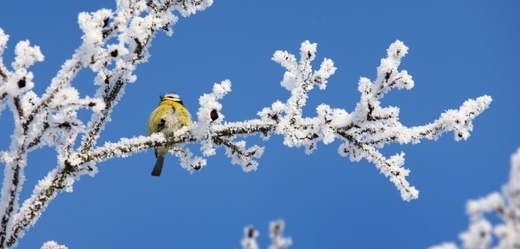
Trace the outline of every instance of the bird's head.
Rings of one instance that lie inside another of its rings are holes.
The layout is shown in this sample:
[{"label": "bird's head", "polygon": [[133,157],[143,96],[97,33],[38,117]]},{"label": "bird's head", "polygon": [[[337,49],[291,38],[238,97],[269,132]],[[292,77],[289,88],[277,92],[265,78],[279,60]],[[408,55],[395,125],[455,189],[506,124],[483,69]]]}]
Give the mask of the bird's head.
[{"label": "bird's head", "polygon": [[165,94],[161,96],[160,95],[161,102],[164,101],[168,100],[177,102],[183,105],[182,99],[180,97],[177,93],[173,92],[170,92]]}]

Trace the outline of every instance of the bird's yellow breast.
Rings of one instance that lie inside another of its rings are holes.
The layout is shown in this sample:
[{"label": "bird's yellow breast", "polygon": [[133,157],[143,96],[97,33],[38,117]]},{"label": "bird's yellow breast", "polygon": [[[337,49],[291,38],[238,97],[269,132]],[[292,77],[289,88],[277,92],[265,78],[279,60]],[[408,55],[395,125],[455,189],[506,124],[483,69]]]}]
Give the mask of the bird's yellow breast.
[{"label": "bird's yellow breast", "polygon": [[163,100],[155,110],[151,114],[149,118],[147,130],[148,134],[149,135],[155,132],[161,131],[159,126],[157,125],[161,123],[161,120],[164,120],[166,130],[162,130],[163,132],[167,132],[169,133],[179,129],[183,126],[191,126],[191,116],[188,110],[181,104],[177,102],[170,100]]}]

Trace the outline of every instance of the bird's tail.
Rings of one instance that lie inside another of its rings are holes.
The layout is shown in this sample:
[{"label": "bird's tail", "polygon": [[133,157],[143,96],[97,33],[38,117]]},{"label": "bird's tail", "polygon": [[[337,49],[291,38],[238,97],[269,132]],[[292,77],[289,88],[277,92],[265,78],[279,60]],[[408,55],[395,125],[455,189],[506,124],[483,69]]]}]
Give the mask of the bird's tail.
[{"label": "bird's tail", "polygon": [[156,161],[156,162],[153,169],[151,173],[152,176],[160,176],[160,174],[161,174],[164,162],[164,156],[162,155],[158,155]]}]

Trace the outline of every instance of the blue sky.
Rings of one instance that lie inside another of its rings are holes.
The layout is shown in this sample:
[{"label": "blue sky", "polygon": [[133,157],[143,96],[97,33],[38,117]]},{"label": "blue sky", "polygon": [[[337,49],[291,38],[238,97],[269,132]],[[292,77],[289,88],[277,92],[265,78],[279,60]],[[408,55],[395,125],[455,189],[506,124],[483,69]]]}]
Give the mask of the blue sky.
[{"label": "blue sky", "polygon": [[[520,16],[520,3],[515,1],[478,1],[470,3],[448,1],[383,3],[376,1],[215,1],[213,6],[188,18],[180,18],[172,38],[160,33],[153,42],[149,62],[138,66],[136,83],[127,86],[126,93],[115,109],[99,143],[145,134],[148,115],[157,105],[159,95],[169,91],[179,92],[192,114],[198,109],[198,97],[211,91],[212,84],[230,78],[233,91],[223,99],[223,112],[229,122],[255,118],[258,111],[277,100],[286,100],[290,94],[279,85],[285,69],[270,60],[275,50],[286,50],[297,55],[301,43],[306,40],[318,43],[316,68],[324,57],[332,59],[338,69],[330,79],[326,91],[312,90],[303,114],[314,115],[316,106],[323,103],[352,112],[359,97],[357,84],[360,77],[376,78],[376,68],[391,43],[398,39],[411,48],[400,66],[414,77],[415,87],[409,91],[392,91],[382,99],[382,106],[391,105],[401,107],[400,121],[407,126],[421,125],[433,121],[445,110],[459,107],[465,100],[487,94],[493,97],[492,106],[474,121],[474,131],[467,141],[455,142],[450,132],[437,141],[425,141],[416,145],[388,145],[382,151],[387,157],[403,150],[406,154],[405,167],[412,170],[408,179],[420,192],[419,199],[409,202],[402,201],[397,190],[373,165],[363,160],[355,164],[337,153],[337,142],[327,146],[320,144],[317,151],[308,156],[300,149],[283,147],[281,136],[264,141],[255,136],[247,139],[248,143],[267,147],[256,172],[244,173],[239,166],[232,165],[221,149],[208,160],[208,166],[192,175],[180,167],[177,158],[167,157],[161,178],[150,177],[150,172],[155,159],[152,151],[97,164],[100,171],[94,178],[85,176],[74,185],[74,192],[60,194],[51,204],[37,223],[20,241],[19,248],[39,248],[44,241],[55,240],[72,248],[239,248],[244,226],[252,224],[260,231],[259,243],[263,249],[268,245],[268,223],[280,218],[286,221],[285,234],[293,238],[295,248],[424,248],[446,241],[458,241],[458,234],[468,227],[465,202],[498,190],[508,179],[510,155],[520,146],[520,119],[517,109],[520,105],[518,75],[520,64]],[[36,93],[41,94],[61,65],[81,43],[77,19],[78,12],[116,7],[114,1],[59,1],[4,2],[0,11],[0,27],[11,37],[3,61],[10,64],[16,42],[27,39],[41,48],[46,60],[32,67]],[[34,184],[57,164],[52,149],[45,148],[30,154],[27,179],[21,198],[28,198]],[[4,109],[0,121],[0,150],[7,150],[13,125],[10,112]],[[94,95],[93,74],[87,69],[81,72],[73,83],[84,95]]]}]

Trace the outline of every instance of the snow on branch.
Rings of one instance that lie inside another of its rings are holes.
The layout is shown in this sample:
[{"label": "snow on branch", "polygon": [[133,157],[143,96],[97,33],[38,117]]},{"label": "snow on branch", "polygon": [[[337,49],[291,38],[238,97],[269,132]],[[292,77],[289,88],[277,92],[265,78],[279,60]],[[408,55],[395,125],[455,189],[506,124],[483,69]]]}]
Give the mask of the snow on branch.
[{"label": "snow on branch", "polygon": [[[271,243],[268,248],[271,249],[285,249],[293,244],[291,237],[284,237],[283,233],[285,226],[285,222],[282,220],[277,220],[270,223],[269,230],[269,234],[271,241]],[[244,236],[241,241],[242,249],[258,249],[259,246],[256,240],[260,233],[251,226],[244,227]]]},{"label": "snow on branch", "polygon": [[[250,120],[227,122],[220,101],[231,89],[231,82],[226,80],[214,85],[212,92],[200,96],[196,122],[189,128],[180,129],[171,138],[158,134],[123,139],[97,146],[98,139],[118,101],[123,96],[125,85],[137,79],[133,73],[139,63],[146,62],[149,57],[148,49],[157,31],[165,31],[168,36],[172,34],[172,27],[179,19],[172,12],[177,11],[184,17],[211,6],[213,0],[118,0],[116,11],[104,9],[91,13],[82,13],[78,16],[83,42],[70,59],[65,62],[41,97],[32,92],[34,84],[30,66],[44,58],[38,46],[31,46],[28,41],[19,42],[15,48],[15,58],[10,71],[0,59],[0,112],[7,107],[13,114],[15,125],[10,148],[0,152],[0,160],[5,166],[0,205],[0,248],[12,247],[30,226],[36,222],[44,210],[60,191],[71,191],[75,181],[85,174],[94,175],[97,171],[97,163],[116,157],[126,157],[160,145],[171,146],[170,152],[179,157],[181,166],[191,172],[202,169],[207,163],[206,158],[214,155],[221,146],[233,164],[239,164],[245,172],[256,170],[258,166],[257,160],[264,152],[264,148],[256,145],[247,147],[245,137],[258,134],[267,140],[272,135],[281,135],[287,147],[304,147],[307,154],[312,153],[320,142],[326,145],[339,140],[338,153],[355,161],[365,159],[373,163],[399,190],[403,200],[409,201],[418,197],[418,191],[405,180],[411,170],[404,168],[404,153],[387,157],[378,150],[388,143],[417,143],[422,139],[437,139],[442,133],[453,131],[456,140],[467,139],[473,129],[472,120],[486,109],[492,101],[490,96],[465,101],[459,109],[445,111],[437,120],[423,126],[407,127],[398,121],[399,108],[395,107],[381,107],[379,100],[392,88],[411,89],[415,83],[406,71],[398,71],[398,65],[409,49],[400,41],[391,44],[377,71],[377,78],[373,81],[362,77],[359,82],[360,100],[350,113],[344,109],[322,104],[316,107],[316,116],[304,117],[302,109],[306,104],[308,94],[315,86],[323,90],[336,69],[331,59],[324,59],[317,70],[313,70],[311,63],[316,59],[317,44],[306,41],[301,44],[299,58],[286,51],[276,51],[272,59],[286,69],[280,85],[292,93],[287,100],[274,102],[257,113],[259,118]],[[28,152],[43,146],[48,146],[56,149],[58,165],[39,181],[29,198],[20,205],[19,195],[23,185]],[[97,91],[93,97],[82,97],[71,83],[81,69],[91,69],[96,75],[94,81]],[[92,110],[92,115],[89,121],[79,119],[76,112],[82,108]],[[0,28],[0,56],[6,48],[8,37]],[[187,147],[188,143],[200,145],[201,156],[196,156]],[[80,145],[75,149],[76,140],[80,140]]]},{"label": "snow on branch", "polygon": [[398,121],[399,108],[395,107],[381,107],[379,100],[389,91],[394,88],[403,89],[411,89],[414,84],[411,76],[405,71],[398,71],[398,65],[409,49],[400,41],[393,43],[387,51],[387,57],[381,60],[381,64],[377,69],[377,78],[373,82],[366,78],[360,78],[358,89],[361,93],[361,98],[351,114],[344,109],[336,108],[323,104],[316,107],[316,117],[302,117],[302,110],[308,97],[308,93],[315,86],[325,90],[328,79],[336,70],[331,59],[324,59],[318,70],[313,71],[311,65],[316,53],[317,44],[306,41],[301,44],[299,62],[294,55],[284,51],[277,51],[272,58],[286,69],[281,85],[292,93],[286,102],[277,101],[259,112],[259,119],[236,122],[223,122],[222,106],[218,101],[225,94],[231,91],[230,84],[227,80],[215,85],[212,93],[202,96],[199,100],[201,106],[197,114],[200,121],[191,128],[192,138],[187,140],[199,142],[204,156],[215,155],[215,146],[223,146],[226,150],[226,155],[232,158],[232,163],[241,165],[245,172],[255,170],[258,165],[254,158],[259,157],[264,151],[262,147],[254,146],[246,149],[244,140],[234,141],[239,137],[243,137],[259,132],[266,140],[273,134],[284,136],[284,144],[289,147],[304,147],[307,154],[313,153],[320,141],[327,145],[337,139],[341,141],[338,151],[341,156],[349,155],[351,161],[358,161],[364,158],[374,164],[399,190],[403,200],[409,201],[418,197],[418,191],[405,180],[411,170],[404,168],[404,152],[386,158],[378,149],[389,143],[396,142],[403,144],[417,143],[422,139],[438,139],[442,133],[453,131],[456,140],[467,139],[473,129],[472,120],[486,109],[492,101],[491,97],[485,95],[474,100],[466,100],[458,110],[448,110],[432,123],[423,126],[407,127]]},{"label": "snow on branch", "polygon": [[[501,192],[493,192],[484,197],[474,200],[467,201],[466,212],[470,219],[470,223],[467,231],[462,232],[459,237],[462,242],[461,248],[470,249],[486,249],[490,248],[511,249],[520,248],[520,148],[511,156],[511,167],[509,180],[502,188]],[[446,242],[443,244],[431,247],[429,249],[457,249],[456,243]],[[499,223],[495,225],[484,216],[488,213],[495,213],[498,217]],[[496,246],[492,246],[494,236],[497,240]]]},{"label": "snow on branch", "polygon": [[[138,64],[146,62],[149,57],[148,49],[157,31],[165,31],[167,35],[172,35],[172,25],[179,21],[172,11],[177,11],[183,16],[188,16],[211,6],[213,0],[117,0],[117,10],[102,9],[91,13],[80,13],[78,17],[79,26],[83,32],[82,43],[69,60],[64,63],[42,96],[38,96],[31,90],[34,86],[33,75],[29,68],[33,64],[44,59],[39,47],[30,45],[29,41],[19,42],[15,48],[15,58],[9,70],[0,59],[0,114],[7,106],[13,114],[15,127],[12,135],[13,139],[8,150],[0,151],[0,160],[5,166],[0,205],[0,249],[14,246],[27,229],[36,222],[43,211],[60,190],[71,191],[74,181],[84,174],[93,174],[98,171],[94,163],[116,156],[126,156],[133,150],[143,150],[155,145],[165,137],[148,137],[149,142],[142,145],[142,140],[123,139],[118,145],[128,145],[127,149],[120,149],[108,154],[107,150],[114,149],[114,144],[106,144],[100,147],[95,146],[101,132],[109,121],[111,112],[123,94],[125,85],[135,81],[136,77],[133,72]],[[45,176],[35,187],[31,196],[19,206],[19,197],[25,178],[24,173],[28,152],[46,145],[56,149],[58,165]],[[98,87],[95,96],[80,98],[79,93],[71,83],[79,71],[89,67],[96,75],[93,83]],[[90,109],[92,113],[91,119],[86,124],[77,117],[77,111],[82,108]],[[0,29],[0,57],[5,50],[9,36]],[[185,158],[186,163],[197,160],[191,158],[191,154],[182,151],[176,154]],[[80,148],[73,148],[79,135],[82,135]],[[198,164],[202,165],[206,162],[199,160]]]},{"label": "snow on branch", "polygon": [[[226,155],[231,158],[231,163],[240,165],[245,172],[257,169],[259,163],[255,160],[263,154],[265,148],[254,145],[246,148],[246,141],[238,139],[258,133],[267,140],[272,134],[284,136],[284,144],[289,147],[304,147],[307,154],[313,153],[320,141],[327,145],[337,139],[341,141],[338,151],[341,156],[349,156],[351,161],[358,161],[364,158],[374,164],[396,187],[400,192],[403,200],[409,201],[418,197],[418,190],[405,179],[411,170],[404,168],[404,152],[386,158],[379,150],[386,144],[396,142],[401,144],[418,143],[422,139],[436,140],[445,132],[453,131],[455,140],[467,139],[473,129],[472,120],[486,109],[493,100],[487,95],[466,101],[456,110],[448,110],[432,123],[420,126],[407,127],[398,121],[399,107],[380,107],[380,100],[390,89],[411,89],[415,83],[406,71],[397,70],[401,60],[409,49],[400,41],[393,43],[387,51],[387,57],[381,60],[381,64],[377,69],[377,78],[373,82],[366,78],[361,78],[359,82],[360,100],[352,112],[348,113],[345,109],[333,108],[325,104],[316,106],[316,117],[302,117],[302,109],[306,103],[308,92],[316,86],[325,90],[328,79],[336,70],[331,59],[324,59],[318,70],[312,70],[311,62],[315,59],[317,45],[306,41],[301,44],[299,62],[293,54],[285,51],[276,51],[272,59],[286,69],[281,85],[292,93],[286,101],[277,101],[259,112],[260,119],[231,122],[224,122],[224,115],[219,100],[231,91],[231,82],[226,80],[214,85],[212,92],[199,97],[200,108],[197,113],[198,121],[193,124],[189,131],[183,131],[163,142],[149,138],[135,138],[131,141],[127,139],[104,148],[98,148],[96,153],[82,152],[87,159],[75,161],[76,166],[84,163],[102,161],[113,156],[121,156],[160,144],[177,145],[188,143],[199,143],[203,157],[215,156],[217,147],[224,147]],[[181,146],[175,148],[174,154],[182,156],[181,165],[191,171],[200,169],[207,163],[203,158],[197,157]]]},{"label": "snow on branch", "polygon": [[41,249],[67,249],[67,247],[63,245],[59,245],[57,242],[53,241],[50,241],[46,242],[42,245]]}]

